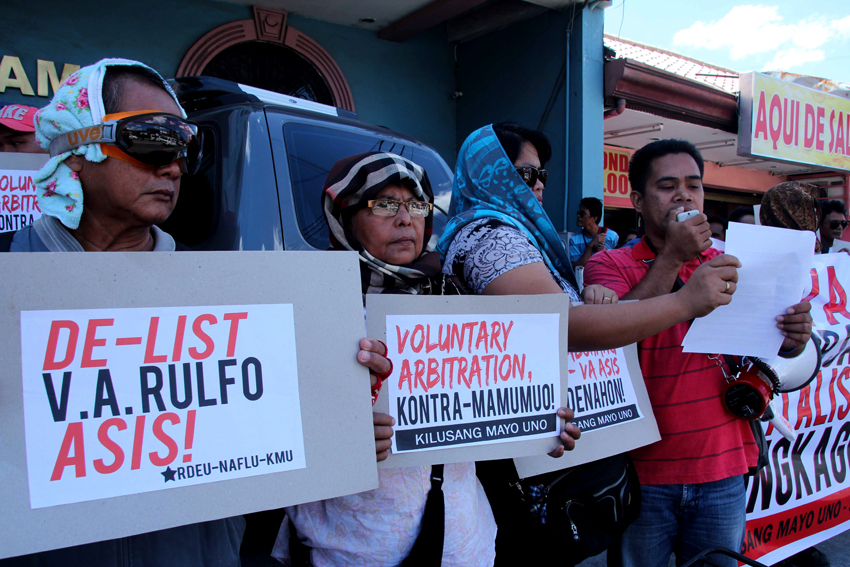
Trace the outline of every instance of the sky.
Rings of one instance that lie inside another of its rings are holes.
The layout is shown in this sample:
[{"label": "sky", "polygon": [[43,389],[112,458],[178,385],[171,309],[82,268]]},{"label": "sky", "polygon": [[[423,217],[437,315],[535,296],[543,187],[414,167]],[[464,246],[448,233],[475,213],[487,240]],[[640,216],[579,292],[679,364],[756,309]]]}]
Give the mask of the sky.
[{"label": "sky", "polygon": [[675,52],[705,62],[740,72],[778,70],[819,77],[850,84],[850,0],[773,0],[760,3],[743,0],[614,0],[613,5],[605,10],[605,33]]}]

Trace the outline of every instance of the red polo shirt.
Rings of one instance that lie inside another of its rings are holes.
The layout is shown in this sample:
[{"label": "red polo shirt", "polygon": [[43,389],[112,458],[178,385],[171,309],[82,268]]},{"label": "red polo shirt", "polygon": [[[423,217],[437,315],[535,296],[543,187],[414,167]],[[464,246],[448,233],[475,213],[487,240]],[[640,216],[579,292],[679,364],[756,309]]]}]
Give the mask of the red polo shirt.
[{"label": "red polo shirt", "polygon": [[[681,343],[691,323],[683,322],[638,343],[640,365],[662,438],[659,442],[637,449],[631,453],[642,484],[688,484],[710,482],[746,473],[749,466],[755,464],[758,453],[748,422],[736,418],[725,409],[720,398],[726,381],[721,368],[705,354],[683,353]],[[596,284],[608,287],[623,297],[641,281],[656,256],[643,238],[634,245],[594,254],[584,270],[584,285]],[[701,263],[722,254],[711,247],[681,269],[679,276],[685,283]]]}]

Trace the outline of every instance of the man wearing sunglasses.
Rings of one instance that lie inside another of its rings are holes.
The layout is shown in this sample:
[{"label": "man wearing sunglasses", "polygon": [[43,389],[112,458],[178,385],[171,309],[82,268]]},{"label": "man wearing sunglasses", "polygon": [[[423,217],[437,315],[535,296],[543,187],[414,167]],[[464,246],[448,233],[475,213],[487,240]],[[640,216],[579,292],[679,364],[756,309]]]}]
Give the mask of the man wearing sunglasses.
[{"label": "man wearing sunglasses", "polygon": [[596,198],[589,197],[580,200],[580,208],[577,215],[577,225],[580,229],[579,233],[571,236],[569,246],[570,259],[574,268],[584,267],[593,254],[607,249],[610,250],[616,248],[619,240],[617,233],[604,227],[599,226],[602,216],[603,206],[601,201]]},{"label": "man wearing sunglasses", "polygon": [[[155,226],[167,219],[175,207],[179,193],[181,176],[196,167],[201,154],[197,126],[182,119],[183,111],[160,77],[143,67],[117,66],[105,68],[103,83],[103,117],[91,124],[63,116],[72,105],[86,111],[91,105],[89,89],[82,88],[65,101],[55,99],[37,119],[40,142],[49,148],[51,157],[65,158],[56,163],[52,160],[37,175],[40,182],[39,200],[44,216],[31,226],[16,233],[10,245],[10,251],[173,251],[176,247],[173,239]],[[84,81],[73,76],[68,81]]]},{"label": "man wearing sunglasses", "polygon": [[[163,79],[154,71],[134,61],[105,60],[72,74],[58,90],[53,100],[36,117],[36,133],[43,147],[49,147],[53,158],[36,175],[39,202],[44,214],[31,225],[13,234],[11,252],[124,251],[175,251],[175,240],[154,225],[167,219],[177,202],[182,174],[196,165],[200,153],[196,127],[182,119],[183,111]],[[0,567],[50,565],[109,567],[131,564],[148,567],[176,567],[186,565],[238,566],[245,520],[239,516],[2,560]]]},{"label": "man wearing sunglasses", "polygon": [[843,203],[837,200],[825,200],[821,202],[821,223],[819,233],[821,243],[822,253],[831,253],[835,240],[840,240],[844,231],[848,226],[848,221],[846,217],[846,209]]}]

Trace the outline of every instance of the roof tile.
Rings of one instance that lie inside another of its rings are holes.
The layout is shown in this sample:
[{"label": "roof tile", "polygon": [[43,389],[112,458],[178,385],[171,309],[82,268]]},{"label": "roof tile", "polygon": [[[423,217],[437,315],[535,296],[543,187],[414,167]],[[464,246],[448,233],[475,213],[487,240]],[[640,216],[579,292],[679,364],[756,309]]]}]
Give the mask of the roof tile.
[{"label": "roof tile", "polygon": [[738,72],[692,59],[672,52],[606,34],[604,38],[604,44],[615,51],[618,58],[626,58],[697,81],[701,82],[718,89],[736,95],[739,91]]}]

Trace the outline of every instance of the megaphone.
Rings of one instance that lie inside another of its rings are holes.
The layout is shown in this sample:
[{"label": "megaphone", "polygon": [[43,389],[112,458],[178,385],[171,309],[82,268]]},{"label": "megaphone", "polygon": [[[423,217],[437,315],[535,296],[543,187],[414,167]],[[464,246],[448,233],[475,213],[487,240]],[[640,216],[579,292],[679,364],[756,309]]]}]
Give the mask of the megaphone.
[{"label": "megaphone", "polygon": [[[808,385],[818,374],[821,368],[822,356],[818,343],[811,339],[801,354],[793,358],[785,358],[778,356],[769,358],[747,357],[743,358],[743,367],[737,378],[729,381],[723,393],[723,402],[728,411],[738,418],[751,421],[767,415],[769,422],[777,419],[770,405],[771,399],[778,394],[796,391]],[[790,427],[787,423],[775,425],[788,437],[786,430]]]}]

